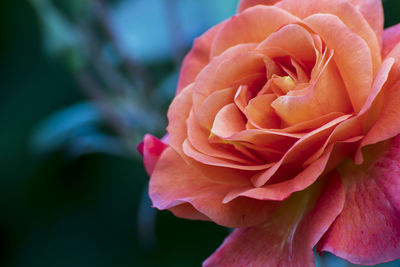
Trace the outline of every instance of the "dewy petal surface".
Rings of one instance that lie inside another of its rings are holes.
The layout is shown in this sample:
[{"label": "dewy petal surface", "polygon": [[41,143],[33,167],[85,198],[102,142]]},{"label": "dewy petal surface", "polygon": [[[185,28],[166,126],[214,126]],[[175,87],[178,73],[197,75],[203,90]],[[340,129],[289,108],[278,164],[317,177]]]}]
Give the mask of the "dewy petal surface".
[{"label": "dewy petal surface", "polygon": [[360,166],[356,166],[349,160],[339,169],[346,191],[346,200],[343,210],[323,239],[320,244],[320,250],[328,251],[353,263],[370,265],[393,260],[398,258],[400,254],[400,152],[400,137],[396,136],[392,141],[375,146],[368,147],[366,162]]},{"label": "dewy petal surface", "polygon": [[312,250],[314,246],[326,231],[343,208],[344,196],[344,192],[340,180],[335,175],[331,175],[325,185],[325,190],[321,193],[321,182],[302,192],[296,194],[289,198],[281,208],[267,221],[261,225],[249,228],[235,230],[224,242],[218,250],[203,263],[203,267],[253,266],[297,266],[301,267],[314,266],[314,258]]}]

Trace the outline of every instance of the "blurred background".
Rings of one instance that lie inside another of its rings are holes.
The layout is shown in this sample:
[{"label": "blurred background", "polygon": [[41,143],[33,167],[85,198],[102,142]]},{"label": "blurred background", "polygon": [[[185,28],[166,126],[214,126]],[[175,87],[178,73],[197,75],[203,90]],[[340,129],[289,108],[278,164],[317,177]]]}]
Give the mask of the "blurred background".
[{"label": "blurred background", "polygon": [[[237,0],[11,0],[2,0],[0,4],[0,150],[2,154],[0,161],[0,266],[66,267],[93,266],[197,266],[219,246],[229,231],[212,223],[189,221],[176,218],[167,211],[161,212],[153,210],[147,195],[148,180],[136,147],[146,132],[162,138],[167,123],[165,113],[173,97],[181,61],[190,48],[193,39],[210,27],[234,14]],[[396,0],[385,0],[386,27],[400,22],[400,2]],[[330,255],[325,255],[317,260],[318,266],[352,266]],[[399,261],[381,266],[400,266]]]}]

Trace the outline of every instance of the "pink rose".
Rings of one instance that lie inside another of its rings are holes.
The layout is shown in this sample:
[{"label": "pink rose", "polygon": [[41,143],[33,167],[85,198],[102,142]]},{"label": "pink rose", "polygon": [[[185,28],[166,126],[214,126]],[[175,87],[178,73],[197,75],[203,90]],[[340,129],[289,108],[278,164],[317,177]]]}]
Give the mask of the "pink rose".
[{"label": "pink rose", "polygon": [[375,264],[400,258],[400,44],[400,24],[383,31],[383,14],[381,1],[375,0],[242,0],[239,5],[238,14],[212,28],[196,40],[182,67],[177,93],[168,113],[169,124],[168,128],[169,140],[163,142],[147,134],[140,147],[146,168],[151,177],[149,192],[155,208],[171,210],[177,216],[190,219],[209,220],[224,226],[237,228],[225,241],[217,251],[204,262],[204,266],[311,266],[315,264],[312,249],[316,246],[318,251],[328,251],[355,264]]}]

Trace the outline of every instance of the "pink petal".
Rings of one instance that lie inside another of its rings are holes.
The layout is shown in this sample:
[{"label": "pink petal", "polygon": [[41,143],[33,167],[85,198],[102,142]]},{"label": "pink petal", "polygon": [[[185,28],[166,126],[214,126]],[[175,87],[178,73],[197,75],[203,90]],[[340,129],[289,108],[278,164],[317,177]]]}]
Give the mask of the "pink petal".
[{"label": "pink petal", "polygon": [[248,121],[258,128],[262,128],[266,129],[273,128],[280,128],[280,122],[279,118],[271,106],[271,104],[276,98],[276,96],[272,94],[261,95],[257,96],[250,100],[247,106],[244,111],[244,113],[247,117]]},{"label": "pink petal", "polygon": [[204,267],[247,266],[314,266],[314,258],[312,250],[314,246],[326,231],[343,208],[344,196],[344,192],[339,178],[332,175],[328,181],[324,184],[325,188],[319,197],[321,183],[317,184],[307,190],[292,196],[277,212],[273,217],[261,225],[249,228],[235,230],[224,242],[218,250],[203,263]]},{"label": "pink petal", "polygon": [[230,48],[221,55],[212,59],[210,63],[198,75],[194,83],[194,90],[193,105],[196,112],[204,100],[210,95],[216,91],[237,86],[239,86],[242,81],[251,75],[257,74],[265,72],[265,65],[263,59],[263,55],[252,52],[256,46],[255,44],[243,44]]},{"label": "pink petal", "polygon": [[231,103],[222,108],[217,114],[215,118],[213,126],[211,132],[216,135],[222,138],[226,138],[231,136],[236,133],[246,129],[244,120],[242,114],[235,104]]},{"label": "pink petal", "polygon": [[272,106],[283,121],[285,125],[291,126],[314,119],[327,114],[337,111],[346,114],[351,113],[352,109],[350,101],[349,101],[346,89],[341,79],[340,74],[333,60],[329,57],[323,67],[322,66],[318,76],[311,80],[309,85],[305,88],[291,91],[287,94],[279,97],[272,103]]},{"label": "pink petal", "polygon": [[290,55],[296,58],[298,62],[314,64],[316,57],[316,53],[312,36],[307,30],[299,25],[295,24],[291,24],[283,27],[277,31],[273,33],[260,44],[258,45],[257,50],[261,51],[268,48],[277,48],[286,51]]},{"label": "pink petal", "polygon": [[297,124],[292,126],[281,129],[274,129],[274,131],[284,132],[291,133],[298,133],[305,132],[303,133],[309,132],[313,130],[322,126],[323,125],[328,123],[328,122],[333,120],[344,115],[343,113],[339,112],[333,112],[328,114],[320,116],[314,119],[300,123]]},{"label": "pink petal", "polygon": [[370,50],[364,41],[350,29],[343,24],[337,17],[329,14],[315,14],[317,15],[312,15],[305,19],[305,23],[322,38],[328,47],[334,50],[334,54],[333,58],[336,63],[347,89],[353,107],[356,112],[360,111],[370,92],[372,83],[373,73]]},{"label": "pink petal", "polygon": [[272,6],[256,6],[250,8],[228,20],[224,27],[219,31],[214,40],[211,52],[213,56],[219,55],[229,48],[239,44],[252,43],[259,43],[268,37],[272,33],[286,24],[298,22],[299,19],[283,10]]},{"label": "pink petal", "polygon": [[384,14],[383,10],[382,1],[380,0],[350,0],[363,15],[366,20],[374,31],[380,44],[382,41],[382,35],[384,24]]},{"label": "pink petal", "polygon": [[182,149],[182,145],[184,141],[187,137],[187,130],[186,121],[190,114],[192,106],[193,84],[192,84],[184,88],[184,89],[180,94],[175,97],[170,106],[167,115],[169,123],[167,129],[169,136],[169,143],[172,148],[180,154],[183,155]]},{"label": "pink petal", "polygon": [[[381,45],[380,36],[377,35],[365,19],[361,10],[359,10],[347,0],[309,0],[305,1],[291,0],[284,0],[277,3],[276,6],[289,11],[290,13],[303,19],[316,14],[332,14],[345,25],[352,30],[355,34],[363,39],[369,48],[372,56],[372,64],[374,72],[379,66],[381,61],[380,50]],[[341,37],[336,33],[332,33],[331,37],[351,43],[345,36]],[[381,5],[380,8],[368,10],[370,12],[375,12],[379,16],[383,16]],[[365,2],[370,0],[354,0],[354,2]],[[382,21],[376,27],[382,29]],[[378,0],[372,0],[370,1],[378,2]]]},{"label": "pink petal", "polygon": [[211,130],[216,116],[219,111],[225,106],[232,103],[235,93],[234,87],[220,90],[214,92],[205,99],[197,111],[195,115],[200,125],[202,125],[206,130]]},{"label": "pink petal", "polygon": [[241,0],[238,6],[238,13],[239,13],[250,7],[257,5],[274,5],[275,3],[281,1],[279,0]]},{"label": "pink petal", "polygon": [[[252,199],[243,198],[232,201],[226,205],[222,203],[223,197],[230,191],[239,186],[243,186],[242,182],[237,182],[228,172],[224,172],[226,176],[231,179],[230,183],[224,183],[214,182],[190,166],[174,151],[168,147],[161,156],[151,177],[149,187],[149,193],[155,207],[159,209],[169,209],[186,203],[191,205],[198,211],[213,221],[221,225],[229,227],[246,227],[259,224],[264,221],[275,211],[279,204],[278,202],[259,201]],[[190,209],[185,208],[181,208],[177,214],[185,218],[192,218],[197,215]]]},{"label": "pink petal", "polygon": [[349,160],[339,169],[346,191],[346,199],[344,209],[320,243],[320,250],[328,251],[353,263],[371,265],[389,261],[399,258],[400,254],[400,179],[399,169],[400,155],[400,137],[396,136],[391,142],[370,147],[367,151],[368,159],[364,165],[356,166]]},{"label": "pink petal", "polygon": [[392,50],[396,45],[400,43],[400,23],[385,29],[383,33],[383,40],[382,57],[385,58]]},{"label": "pink petal", "polygon": [[292,146],[286,152],[279,162],[269,169],[252,177],[253,184],[257,187],[261,187],[274,176],[279,180],[292,178],[294,174],[297,174],[302,171],[302,163],[320,148],[320,147],[329,136],[338,124],[348,119],[351,115],[344,115],[309,133],[304,136],[300,139]]},{"label": "pink petal", "polygon": [[217,158],[216,157],[207,155],[200,152],[196,150],[188,140],[185,140],[184,144],[183,145],[183,150],[186,155],[191,158],[206,165],[216,166],[241,170],[247,170],[251,171],[262,170],[266,169],[272,166],[274,164],[272,163],[266,164],[256,165],[250,162],[247,164],[243,165],[229,160]]},{"label": "pink petal", "polygon": [[148,174],[151,175],[154,169],[156,164],[162,153],[168,146],[168,145],[164,143],[155,137],[148,134],[147,133],[144,137],[143,141],[139,144],[138,148],[143,157],[145,168]]},{"label": "pink petal", "polygon": [[184,88],[193,82],[200,71],[209,63],[210,59],[210,51],[212,42],[215,36],[218,31],[225,23],[221,23],[209,29],[206,33],[196,39],[190,52],[186,56],[183,62],[180,73],[179,78],[177,90],[178,95],[182,90]]},{"label": "pink petal", "polygon": [[202,128],[196,120],[194,113],[192,112],[189,117],[187,121],[188,135],[188,140],[195,150],[202,153],[213,157],[227,160],[232,161],[243,164],[253,164],[250,162],[233,148],[233,146],[229,144],[221,145],[209,142],[210,131]]}]

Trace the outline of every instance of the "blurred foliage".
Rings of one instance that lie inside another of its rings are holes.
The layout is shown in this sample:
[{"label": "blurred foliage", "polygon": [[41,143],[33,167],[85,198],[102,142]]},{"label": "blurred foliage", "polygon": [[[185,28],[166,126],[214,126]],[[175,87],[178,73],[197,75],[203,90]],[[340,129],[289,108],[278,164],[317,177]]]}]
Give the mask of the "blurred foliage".
[{"label": "blurred foliage", "polygon": [[[220,245],[229,231],[212,223],[187,221],[176,218],[167,211],[157,212],[153,209],[147,195],[148,178],[136,151],[136,146],[146,131],[160,137],[165,133],[167,107],[174,95],[180,63],[190,47],[193,38],[234,13],[237,0],[113,0],[15,0],[0,2],[0,119],[3,129],[0,133],[0,151],[4,152],[0,162],[0,266],[41,266],[197,266]],[[387,27],[400,21],[400,3],[396,0],[385,0],[385,6]],[[318,266],[351,266],[346,262],[329,255],[318,257]],[[395,262],[381,266],[400,266]]]}]

